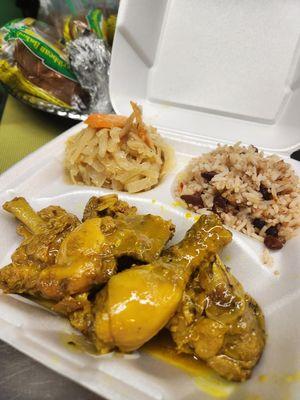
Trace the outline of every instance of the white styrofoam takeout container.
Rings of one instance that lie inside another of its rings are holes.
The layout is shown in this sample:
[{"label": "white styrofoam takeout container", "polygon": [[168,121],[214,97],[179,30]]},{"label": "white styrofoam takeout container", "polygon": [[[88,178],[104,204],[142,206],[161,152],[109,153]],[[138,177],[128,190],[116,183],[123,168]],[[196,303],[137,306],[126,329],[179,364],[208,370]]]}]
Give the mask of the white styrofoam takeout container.
[{"label": "white styrofoam takeout container", "polygon": [[111,71],[110,91],[114,109],[120,113],[127,114],[130,109],[129,100],[134,99],[143,104],[145,115],[170,133],[190,142],[194,140],[202,142],[235,142],[254,143],[261,148],[279,153],[288,154],[298,147],[300,142],[300,27],[299,22],[300,2],[292,0],[241,1],[233,0],[220,1],[216,0],[124,0],[121,5],[118,17],[118,28],[114,43]]},{"label": "white styrofoam takeout container", "polygon": [[[151,212],[173,220],[177,227],[175,241],[180,239],[194,220],[186,216],[186,210],[176,206],[170,190],[176,174],[191,158],[215,147],[217,142],[228,143],[240,140],[244,143],[251,143],[267,151],[281,154],[284,158],[298,146],[300,122],[298,92],[300,75],[298,51],[300,3],[293,1],[267,0],[263,2],[250,1],[186,0],[122,0],[120,8],[111,66],[111,98],[116,111],[125,114],[129,112],[129,99],[142,103],[146,121],[157,126],[176,151],[177,166],[159,186],[148,192],[134,195],[120,193],[120,197],[137,206],[142,213]],[[300,391],[299,378],[300,365],[299,340],[300,275],[297,267],[300,263],[299,237],[290,240],[281,251],[275,254],[275,265],[271,269],[261,264],[262,244],[235,231],[233,241],[223,252],[223,258],[246,289],[260,304],[266,316],[268,338],[265,351],[250,380],[242,384],[224,384],[217,378],[195,382],[192,378],[180,370],[140,352],[123,357],[113,355],[99,356],[70,351],[64,344],[63,335],[72,331],[68,322],[32,302],[17,296],[0,295],[0,338],[44,364],[109,399],[149,400],[154,399],[176,400],[211,399],[211,387],[214,386],[220,398],[241,399],[298,399]],[[70,185],[64,178],[63,165],[64,144],[67,138],[82,129],[83,124],[79,124],[26,158],[0,176],[0,203],[17,196],[25,196],[36,209],[52,204],[58,204],[81,217],[84,205],[90,196],[109,193],[109,190]],[[15,231],[15,222],[9,215],[0,210],[0,228],[5,234],[0,235],[0,265],[6,265],[20,240]],[[298,162],[287,159],[299,175],[300,167]],[[260,375],[266,375],[266,379],[259,380]]]}]

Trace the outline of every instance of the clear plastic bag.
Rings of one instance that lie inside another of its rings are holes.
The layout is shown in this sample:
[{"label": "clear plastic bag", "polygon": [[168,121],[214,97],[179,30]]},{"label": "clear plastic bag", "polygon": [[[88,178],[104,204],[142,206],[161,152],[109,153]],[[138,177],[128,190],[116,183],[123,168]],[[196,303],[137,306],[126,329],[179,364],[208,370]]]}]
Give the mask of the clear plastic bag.
[{"label": "clear plastic bag", "polygon": [[74,109],[84,112],[87,108],[87,98],[88,94],[80,87],[76,76],[72,70],[65,48],[61,44],[58,37],[50,26],[30,18],[15,20],[8,23],[0,30],[1,49],[0,56],[0,80],[15,94],[21,99],[24,93],[24,102],[30,95],[31,99],[31,104],[35,104],[35,99],[40,99],[44,104],[49,103],[55,106],[67,109]]},{"label": "clear plastic bag", "polygon": [[69,15],[67,14],[77,15],[84,11],[88,10],[92,8],[99,8],[104,9],[106,8],[112,10],[113,12],[117,12],[119,3],[119,0],[40,0],[39,19],[47,20],[52,14],[58,13],[61,15]]},{"label": "clear plastic bag", "polygon": [[61,23],[66,17],[69,18],[76,19],[88,14],[89,11],[93,9],[100,9],[106,18],[109,18],[110,15],[116,15],[118,8],[119,0],[40,0],[40,6],[38,18],[56,27],[59,32],[61,32]]},{"label": "clear plastic bag", "polygon": [[[0,80],[11,94],[27,104],[45,111],[76,119],[84,119],[88,113],[95,112],[108,113],[112,110],[109,97],[108,86],[108,72],[110,61],[110,52],[116,21],[116,15],[108,4],[113,2],[89,0],[46,0],[42,0],[40,17],[47,20],[47,22],[30,18],[15,20],[4,25],[0,30]],[[85,8],[96,4],[104,8]],[[51,20],[56,22],[51,26]],[[46,14],[51,16],[46,18]]]}]

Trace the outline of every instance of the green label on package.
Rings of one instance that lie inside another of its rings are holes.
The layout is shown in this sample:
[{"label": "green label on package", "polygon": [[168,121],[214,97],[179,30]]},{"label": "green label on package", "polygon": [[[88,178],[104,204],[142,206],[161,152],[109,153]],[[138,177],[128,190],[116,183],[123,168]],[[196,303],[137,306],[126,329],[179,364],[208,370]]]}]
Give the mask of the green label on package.
[{"label": "green label on package", "polygon": [[70,68],[68,62],[64,59],[64,55],[58,48],[54,48],[53,45],[29,27],[25,25],[21,24],[15,24],[9,23],[4,26],[4,29],[8,31],[4,38],[5,41],[8,41],[12,39],[18,39],[35,55],[41,60],[45,66],[73,81],[77,81],[76,77]]},{"label": "green label on package", "polygon": [[99,9],[93,9],[91,10],[90,10],[86,17],[88,23],[91,30],[96,34],[98,38],[102,39],[104,38],[103,29],[102,31],[103,23],[103,14],[101,10]]}]

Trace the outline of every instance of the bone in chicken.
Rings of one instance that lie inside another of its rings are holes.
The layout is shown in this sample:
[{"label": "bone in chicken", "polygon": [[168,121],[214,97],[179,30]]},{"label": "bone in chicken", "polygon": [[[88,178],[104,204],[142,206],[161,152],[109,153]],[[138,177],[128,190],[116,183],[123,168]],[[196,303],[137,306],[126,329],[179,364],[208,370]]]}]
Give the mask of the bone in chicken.
[{"label": "bone in chicken", "polygon": [[265,336],[264,318],[261,310],[257,303],[244,291],[241,285],[226,268],[217,255],[214,260],[204,262],[195,270],[186,287],[181,303],[174,316],[167,325],[170,330],[178,352],[186,353],[203,360],[219,374],[229,380],[242,381],[249,378],[254,367],[260,358],[265,344]]},{"label": "bone in chicken", "polygon": [[119,273],[110,279],[105,288],[97,295],[95,305],[93,310],[94,318],[91,335],[99,351],[106,352],[114,348],[127,352],[137,349],[159,332],[171,319],[179,305],[187,282],[193,271],[202,261],[210,258],[231,240],[231,233],[223,227],[218,217],[212,214],[208,216],[204,215],[199,219],[187,233],[184,239],[178,244],[168,248],[160,258],[147,265],[137,266]]},{"label": "bone in chicken", "polygon": [[146,342],[165,326],[170,330],[178,352],[190,354],[204,361],[219,374],[228,380],[243,381],[249,378],[254,367],[261,357],[265,344],[264,318],[259,306],[243,289],[241,285],[226,268],[216,253],[231,239],[230,233],[220,226],[217,216],[202,216],[200,220],[187,234],[184,240],[163,253],[162,257],[149,265],[136,267],[115,275],[103,290],[98,293],[94,304],[88,301],[87,297],[81,299],[83,308],[69,315],[70,323],[90,338],[102,354],[117,348],[123,351],[133,351]]},{"label": "bone in chicken", "polygon": [[[26,237],[12,257],[12,263],[0,270],[0,287],[7,293],[26,293],[58,301],[67,296],[85,292],[98,285],[105,283],[117,270],[117,259],[123,256],[129,256],[139,261],[149,262],[158,257],[167,241],[172,237],[174,228],[171,222],[163,220],[160,216],[146,215],[138,215],[134,210],[126,215],[122,212],[122,207],[113,217],[109,216],[98,217],[87,219],[81,224],[75,216],[59,208],[46,209],[37,214],[23,198],[17,198],[4,204],[4,209],[14,214],[22,223],[21,233]],[[107,204],[107,210],[111,206],[112,202],[107,202],[107,198],[101,202]],[[114,200],[114,209],[119,208]],[[51,212],[52,218],[46,216]],[[105,215],[105,207],[101,214]],[[101,201],[97,201],[100,208]]]},{"label": "bone in chicken", "polygon": [[[99,353],[106,353],[115,349],[128,352],[139,348],[165,327],[170,330],[177,350],[203,360],[219,374],[229,380],[242,381],[248,378],[262,353],[265,343],[264,318],[258,304],[245,292],[240,284],[226,269],[217,254],[231,239],[231,233],[224,228],[216,215],[202,215],[180,243],[162,251],[166,243],[173,235],[174,227],[171,223],[155,216],[137,214],[137,209],[118,199],[115,194],[101,197],[92,197],[86,205],[82,223],[73,215],[58,207],[50,206],[36,213],[22,197],[5,203],[4,208],[16,216],[21,222],[16,231],[25,238],[12,257],[12,263],[0,270],[0,286],[6,293],[25,293],[54,300],[52,309],[68,317],[71,324],[94,343]],[[129,256],[132,263],[146,263],[146,265],[134,266],[116,274],[118,265],[123,267],[124,256]]]}]

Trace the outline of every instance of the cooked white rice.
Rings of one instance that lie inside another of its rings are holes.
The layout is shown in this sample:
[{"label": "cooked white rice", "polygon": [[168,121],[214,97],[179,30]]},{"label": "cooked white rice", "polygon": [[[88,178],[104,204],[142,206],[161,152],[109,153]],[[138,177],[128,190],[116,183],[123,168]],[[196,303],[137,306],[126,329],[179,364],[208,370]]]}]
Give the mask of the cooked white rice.
[{"label": "cooked white rice", "polygon": [[[192,160],[186,168],[178,177],[176,182],[175,193],[177,197],[185,200],[189,208],[199,213],[204,208],[217,212],[224,223],[233,228],[266,243],[266,231],[271,227],[276,227],[278,233],[275,237],[283,243],[296,234],[296,230],[300,225],[300,193],[299,178],[292,169],[290,165],[275,155],[265,157],[262,151],[258,151],[254,146],[244,147],[238,143],[233,146],[224,146],[218,145],[217,149]],[[254,226],[254,219],[262,221],[266,224],[260,228]],[[200,198],[199,205],[193,198],[185,197],[196,194]],[[204,174],[208,172],[212,173],[210,175]],[[220,199],[225,205],[220,204]],[[188,199],[192,199],[192,205]]]}]

